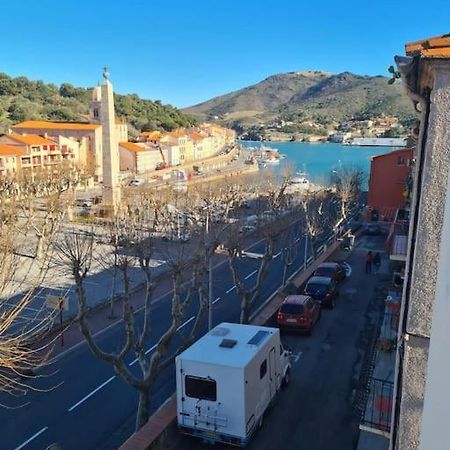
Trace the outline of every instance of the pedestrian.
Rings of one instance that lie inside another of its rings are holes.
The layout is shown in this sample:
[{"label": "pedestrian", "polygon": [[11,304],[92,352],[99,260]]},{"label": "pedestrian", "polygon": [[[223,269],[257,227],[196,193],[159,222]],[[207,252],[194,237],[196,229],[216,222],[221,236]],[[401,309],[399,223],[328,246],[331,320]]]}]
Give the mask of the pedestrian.
[{"label": "pedestrian", "polygon": [[380,271],[379,270],[381,263],[381,259],[379,251],[378,253],[377,251],[373,259],[374,271],[376,274]]},{"label": "pedestrian", "polygon": [[370,274],[372,270],[372,266],[373,258],[372,251],[369,251],[366,256],[365,260],[365,264],[366,274]]}]

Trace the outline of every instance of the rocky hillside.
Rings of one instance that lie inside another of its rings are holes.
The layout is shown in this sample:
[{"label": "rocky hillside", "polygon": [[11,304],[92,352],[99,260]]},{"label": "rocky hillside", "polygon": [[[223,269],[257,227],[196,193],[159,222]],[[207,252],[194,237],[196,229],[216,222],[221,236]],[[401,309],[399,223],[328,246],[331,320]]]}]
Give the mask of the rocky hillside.
[{"label": "rocky hillside", "polygon": [[361,76],[346,72],[338,74],[333,74],[317,71],[310,72],[293,72],[271,76],[256,84],[185,109],[184,111],[202,119],[212,119],[216,117],[227,123],[252,124],[277,118],[292,119],[311,119],[324,123],[332,121],[340,122],[356,117],[366,118],[370,116],[389,115],[398,116],[402,121],[410,119],[415,115],[410,101],[404,93],[401,84],[388,85],[388,78],[380,76]]},{"label": "rocky hillside", "polygon": [[[57,86],[53,84],[47,84],[41,81],[32,81],[24,77],[13,78],[4,73],[0,73],[0,132],[5,132],[11,124],[30,119],[39,119],[61,121],[85,121],[89,108],[89,103],[93,89],[78,88],[66,83]],[[159,129],[171,130],[177,127],[182,127],[197,123],[195,119],[186,115],[170,105],[163,105],[159,100],[153,101],[142,99],[137,94],[123,95],[116,94],[115,99],[116,114],[130,124],[132,134],[141,131]]]}]

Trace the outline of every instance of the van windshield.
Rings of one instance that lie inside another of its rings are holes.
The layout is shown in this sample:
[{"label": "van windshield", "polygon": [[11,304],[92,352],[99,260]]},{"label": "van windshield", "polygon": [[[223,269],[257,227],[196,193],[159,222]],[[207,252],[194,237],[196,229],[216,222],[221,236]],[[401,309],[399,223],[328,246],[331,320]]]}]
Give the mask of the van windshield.
[{"label": "van windshield", "polygon": [[217,397],[217,390],[216,381],[212,379],[208,378],[203,378],[191,376],[185,376],[185,392],[188,397],[199,399],[203,400],[216,401]]},{"label": "van windshield", "polygon": [[287,303],[282,305],[280,309],[280,312],[286,314],[302,314],[304,310],[304,309],[303,305],[297,304],[291,304]]}]

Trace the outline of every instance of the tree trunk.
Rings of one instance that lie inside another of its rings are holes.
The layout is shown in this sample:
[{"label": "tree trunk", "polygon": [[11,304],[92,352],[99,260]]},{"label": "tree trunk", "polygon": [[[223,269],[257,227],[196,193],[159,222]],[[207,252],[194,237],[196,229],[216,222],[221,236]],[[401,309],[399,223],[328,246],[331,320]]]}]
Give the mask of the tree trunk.
[{"label": "tree trunk", "polygon": [[45,238],[43,234],[39,234],[37,237],[37,242],[35,252],[35,258],[37,259],[41,258],[42,254],[43,254],[44,244]]},{"label": "tree trunk", "polygon": [[241,306],[240,324],[248,324],[250,319],[250,308],[251,306],[250,301],[250,297],[246,292],[243,296]]},{"label": "tree trunk", "polygon": [[112,284],[111,288],[110,303],[110,311],[109,318],[113,319],[114,317],[115,319],[114,310],[114,302],[116,287],[116,285],[117,269],[115,265],[114,270]]},{"label": "tree trunk", "polygon": [[149,414],[151,397],[150,393],[151,389],[146,389],[144,390],[139,390],[139,397],[137,413],[136,418],[135,431],[137,431],[147,422],[149,418]]}]

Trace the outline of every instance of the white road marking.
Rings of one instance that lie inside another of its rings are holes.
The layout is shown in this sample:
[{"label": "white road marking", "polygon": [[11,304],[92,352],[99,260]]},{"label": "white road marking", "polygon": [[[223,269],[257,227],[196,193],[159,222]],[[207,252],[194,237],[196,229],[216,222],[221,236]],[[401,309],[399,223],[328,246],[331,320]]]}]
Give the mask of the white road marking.
[{"label": "white road marking", "polygon": [[291,354],[290,356],[294,361],[292,362],[296,363],[298,362],[302,354],[302,352],[299,352],[295,354]]},{"label": "white road marking", "polygon": [[182,328],[195,319],[195,316],[193,316],[187,320],[177,328],[177,331],[180,331]]},{"label": "white road marking", "polygon": [[[176,331],[179,331],[184,327],[195,319],[195,316],[193,316],[191,317],[178,327]],[[158,344],[155,344],[147,350],[145,351],[145,355],[149,354],[151,352],[156,348]],[[131,362],[130,361],[129,366],[132,366],[137,363],[138,359],[136,358]]]},{"label": "white road marking", "polygon": [[301,239],[302,238],[297,238],[295,241],[295,242],[299,242]]},{"label": "white road marking", "polygon": [[15,450],[19,450],[23,448],[33,440],[44,432],[49,428],[46,426],[36,433],[31,437],[23,443],[14,449]]},{"label": "white road marking", "polygon": [[246,280],[253,276],[253,275],[257,273],[257,270],[255,270],[249,274],[245,277],[245,281]]},{"label": "white road marking", "polygon": [[241,252],[241,257],[246,257],[256,259],[262,259],[264,255],[259,253],[250,252],[244,251]]},{"label": "white road marking", "polygon": [[221,300],[221,297],[217,297],[212,303],[213,305],[217,303],[217,302]]},{"label": "white road marking", "polygon": [[273,256],[274,259],[281,255],[282,252],[281,251],[279,252]]},{"label": "white road marking", "polygon": [[88,394],[75,404],[68,409],[68,412],[71,412],[83,403],[97,392],[116,378],[116,376],[111,377]]},{"label": "white road marking", "polygon": [[230,293],[232,291],[236,288],[235,284],[233,287],[229,288],[226,292],[226,294]]}]

